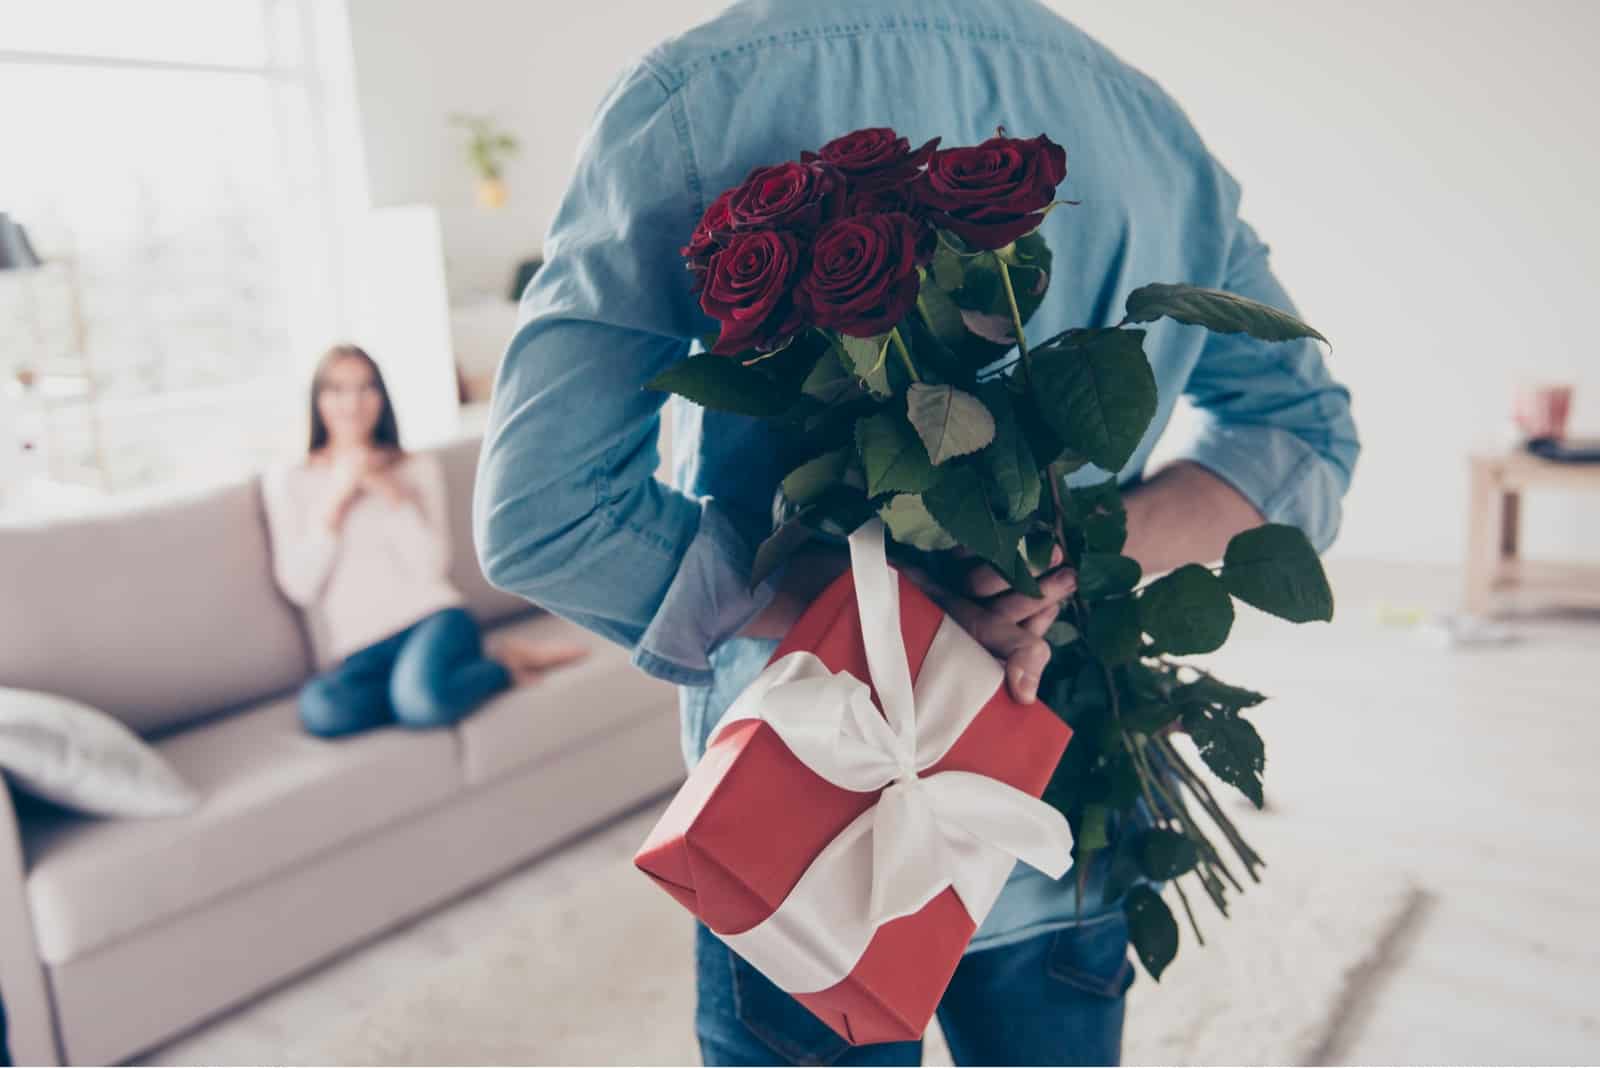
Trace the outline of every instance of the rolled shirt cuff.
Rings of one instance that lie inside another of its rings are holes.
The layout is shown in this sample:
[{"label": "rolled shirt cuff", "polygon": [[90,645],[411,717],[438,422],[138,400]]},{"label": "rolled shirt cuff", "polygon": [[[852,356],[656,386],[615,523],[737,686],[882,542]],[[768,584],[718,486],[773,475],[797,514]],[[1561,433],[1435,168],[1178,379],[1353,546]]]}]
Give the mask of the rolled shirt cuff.
[{"label": "rolled shirt cuff", "polygon": [[1298,526],[1320,553],[1332,544],[1340,524],[1343,487],[1333,465],[1301,437],[1280,428],[1257,424],[1209,426],[1177,456],[1199,464],[1224,480],[1249,500],[1267,521]]},{"label": "rolled shirt cuff", "polygon": [[781,566],[752,589],[748,581],[756,550],[713,499],[703,501],[699,526],[659,607],[633,651],[632,663],[652,675],[684,686],[707,686],[714,679],[708,654],[740,630],[772,600],[781,579]]}]

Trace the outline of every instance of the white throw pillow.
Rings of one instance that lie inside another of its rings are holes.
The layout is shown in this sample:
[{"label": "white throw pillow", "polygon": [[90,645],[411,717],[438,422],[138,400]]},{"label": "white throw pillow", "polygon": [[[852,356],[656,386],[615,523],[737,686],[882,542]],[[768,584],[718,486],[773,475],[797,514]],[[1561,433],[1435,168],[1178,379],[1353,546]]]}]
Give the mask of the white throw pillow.
[{"label": "white throw pillow", "polygon": [[32,691],[0,687],[0,769],[9,781],[30,794],[87,813],[110,816],[156,816],[181,814],[192,809],[199,798],[159,754],[119,721],[105,713],[64,697]]}]

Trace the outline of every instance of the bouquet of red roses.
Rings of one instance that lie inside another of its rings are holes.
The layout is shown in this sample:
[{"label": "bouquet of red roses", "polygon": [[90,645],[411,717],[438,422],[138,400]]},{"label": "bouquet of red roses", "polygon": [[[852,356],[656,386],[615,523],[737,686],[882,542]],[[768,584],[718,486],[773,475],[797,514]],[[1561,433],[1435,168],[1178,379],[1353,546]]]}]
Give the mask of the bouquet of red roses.
[{"label": "bouquet of red roses", "polygon": [[[1171,882],[1193,925],[1185,884],[1196,885],[1225,913],[1228,894],[1263,866],[1171,736],[1181,728],[1210,772],[1260,805],[1264,746],[1242,712],[1264,699],[1172,658],[1216,650],[1229,635],[1235,598],[1294,622],[1331,619],[1332,598],[1317,556],[1298,528],[1268,524],[1233,538],[1219,567],[1188,565],[1145,582],[1138,563],[1122,554],[1126,524],[1114,476],[1132,456],[1157,408],[1156,386],[1137,325],[1160,318],[1271,341],[1322,336],[1291,315],[1225,292],[1171,284],[1146,285],[1127,296],[1125,318],[1115,326],[1076,328],[1030,344],[1023,330],[1051,284],[1051,252],[1038,230],[1067,174],[1065,151],[1047,137],[997,136],[973,147],[916,146],[887,128],[850,133],[797,160],[758,168],[711,204],[683,250],[704,310],[721,325],[714,340],[649,383],[705,406],[775,421],[804,459],[783,478],[773,532],[757,554],[755,582],[812,534],[847,536],[880,519],[893,542],[929,555],[961,547],[991,564],[1020,591],[1038,593],[1035,577],[1058,549],[1077,574],[1077,590],[1047,636],[1054,653],[1039,696],[1071,729],[1071,739],[1042,796],[1070,822],[1077,872],[1091,854],[1112,848],[1110,893],[1123,895],[1133,941],[1146,968],[1156,978],[1176,953],[1179,928],[1152,883]],[[1067,475],[1091,465],[1107,477],[1068,488]],[[1139,832],[1109,837],[1107,828],[1131,819]]]}]

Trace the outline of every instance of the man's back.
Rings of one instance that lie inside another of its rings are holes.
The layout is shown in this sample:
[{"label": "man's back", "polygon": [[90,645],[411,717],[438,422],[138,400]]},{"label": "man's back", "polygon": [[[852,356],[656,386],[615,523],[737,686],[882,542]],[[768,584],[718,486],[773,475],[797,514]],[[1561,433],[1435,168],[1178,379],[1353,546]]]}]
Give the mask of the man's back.
[{"label": "man's back", "polygon": [[[715,325],[701,310],[678,252],[709,202],[757,166],[790,160],[858,127],[890,126],[915,144],[939,136],[948,145],[976,144],[1003,126],[1015,137],[1046,135],[1066,148],[1070,169],[1057,194],[1080,203],[1052,211],[1043,227],[1055,261],[1047,300],[1028,325],[1030,337],[1118,322],[1128,292],[1151,281],[1220,287],[1283,308],[1293,307],[1268,268],[1266,248],[1237,216],[1238,186],[1209,155],[1177,107],[1151,82],[1034,0],[748,0],[655,49],[617,82],[600,108],[545,246],[547,262],[525,295],[521,327],[501,368],[475,505],[480,558],[491,580],[628,646],[641,668],[683,685],[685,759],[695,760],[719,715],[762,666],[774,643],[734,636],[773,596],[770,582],[752,592],[747,581],[752,548],[769,531],[772,497],[785,468],[781,446],[766,423],[679,405],[674,488],[654,481],[660,395],[641,388]],[[1345,391],[1329,377],[1313,343],[1267,345],[1163,322],[1152,326],[1146,345],[1159,388],[1159,409],[1144,440],[1117,477],[1137,480],[1180,395],[1187,395],[1203,415],[1201,432],[1181,455],[1227,484],[1265,519],[1300,525],[1320,548],[1332,541],[1357,448]],[[972,947],[1001,947],[1111,909],[1091,872],[1088,901],[1076,902],[1073,887],[1020,867]],[[1086,466],[1072,480],[1099,481],[1108,473]]]}]

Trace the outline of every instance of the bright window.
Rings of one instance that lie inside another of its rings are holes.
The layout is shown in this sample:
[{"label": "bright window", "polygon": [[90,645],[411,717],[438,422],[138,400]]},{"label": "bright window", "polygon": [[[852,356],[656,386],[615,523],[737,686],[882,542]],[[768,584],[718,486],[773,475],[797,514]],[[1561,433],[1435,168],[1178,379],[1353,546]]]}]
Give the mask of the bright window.
[{"label": "bright window", "polygon": [[115,489],[243,470],[282,441],[279,424],[296,418],[305,348],[325,341],[338,317],[338,276],[321,80],[307,57],[316,52],[298,0],[0,0],[0,209],[25,226],[46,268],[0,273],[0,368],[14,394],[27,379],[26,403],[45,413],[51,478],[98,480]]}]

